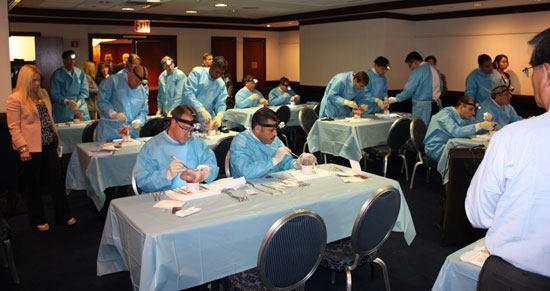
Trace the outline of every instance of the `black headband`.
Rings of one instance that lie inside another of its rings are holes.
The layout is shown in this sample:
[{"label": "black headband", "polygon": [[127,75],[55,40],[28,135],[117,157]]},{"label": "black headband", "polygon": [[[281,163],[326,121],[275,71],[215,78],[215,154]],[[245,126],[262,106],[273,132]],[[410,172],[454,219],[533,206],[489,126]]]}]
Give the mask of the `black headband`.
[{"label": "black headband", "polygon": [[195,117],[197,116],[193,115],[193,120],[189,121],[179,118],[172,116],[172,119],[176,120],[177,122],[181,122],[193,127],[193,130],[197,131],[200,130],[201,126],[199,120]]},{"label": "black headband", "polygon": [[145,75],[141,76],[137,73],[135,69],[137,68],[135,66],[133,69],[133,73],[139,78],[142,84],[142,85],[146,85],[148,84],[147,75],[145,68],[141,67],[143,68],[143,72],[144,74]]},{"label": "black headband", "polygon": [[285,127],[285,123],[283,122],[276,121],[276,123],[274,124],[265,124],[258,122],[258,125],[262,126],[262,127],[277,128],[281,129]]}]

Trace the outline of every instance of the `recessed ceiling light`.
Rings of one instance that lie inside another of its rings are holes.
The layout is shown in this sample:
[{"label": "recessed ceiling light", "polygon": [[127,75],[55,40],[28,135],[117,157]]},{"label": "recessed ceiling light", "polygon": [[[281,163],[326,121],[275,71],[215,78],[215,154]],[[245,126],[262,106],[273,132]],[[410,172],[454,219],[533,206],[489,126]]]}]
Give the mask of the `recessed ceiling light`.
[{"label": "recessed ceiling light", "polygon": [[227,7],[227,4],[223,3],[219,3],[215,4],[215,7]]},{"label": "recessed ceiling light", "polygon": [[483,5],[481,3],[477,2],[475,2],[474,5],[474,7],[480,7]]},{"label": "recessed ceiling light", "polygon": [[130,7],[124,7],[120,10],[125,11],[134,11],[134,8]]},{"label": "recessed ceiling light", "polygon": [[271,25],[269,24],[265,25],[268,27],[271,27]]},{"label": "recessed ceiling light", "polygon": [[191,14],[195,14],[199,12],[195,10],[186,10],[185,13]]}]

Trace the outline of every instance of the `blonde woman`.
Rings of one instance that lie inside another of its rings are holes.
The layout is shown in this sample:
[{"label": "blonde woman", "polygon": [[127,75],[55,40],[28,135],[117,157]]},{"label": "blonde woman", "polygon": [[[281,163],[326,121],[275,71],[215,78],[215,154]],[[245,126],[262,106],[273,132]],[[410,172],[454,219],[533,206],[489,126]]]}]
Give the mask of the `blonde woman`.
[{"label": "blonde woman", "polygon": [[96,104],[98,91],[99,91],[98,86],[94,80],[96,77],[96,67],[94,62],[86,61],[82,67],[82,71],[85,73],[88,84],[89,92],[89,97],[85,100],[87,104],[91,119],[96,120],[97,118],[97,113],[98,109]]},{"label": "blonde woman", "polygon": [[61,145],[57,131],[54,124],[50,99],[46,91],[40,85],[42,76],[38,68],[33,65],[24,65],[19,73],[15,90],[7,99],[7,118],[9,130],[11,135],[13,148],[18,151],[20,158],[18,165],[18,176],[27,205],[31,224],[39,231],[47,231],[49,227],[44,212],[42,197],[43,188],[39,186],[44,175],[49,183],[55,211],[55,219],[58,224],[72,225],[77,221],[70,214],[62,178],[60,162],[57,151]]}]

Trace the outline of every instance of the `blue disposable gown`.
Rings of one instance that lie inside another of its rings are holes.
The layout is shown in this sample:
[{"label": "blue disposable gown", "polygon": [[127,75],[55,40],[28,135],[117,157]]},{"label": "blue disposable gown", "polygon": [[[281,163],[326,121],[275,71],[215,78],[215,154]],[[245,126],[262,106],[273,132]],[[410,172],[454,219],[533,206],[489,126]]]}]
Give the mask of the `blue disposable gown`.
[{"label": "blue disposable gown", "polygon": [[173,109],[179,105],[183,103],[183,90],[187,77],[184,72],[183,72],[176,67],[173,73],[169,73],[165,70],[160,74],[158,84],[158,91],[157,102],[158,108],[165,116]]},{"label": "blue disposable gown", "polygon": [[270,144],[266,144],[261,141],[249,130],[237,134],[233,140],[230,149],[230,157],[231,173],[233,177],[239,177],[243,176],[247,179],[252,179],[262,177],[270,173],[291,169],[296,159],[286,155],[282,161],[274,167],[272,159],[275,155],[278,149],[284,145],[278,137]]},{"label": "blue disposable gown", "polygon": [[366,95],[366,87],[362,90],[358,90],[353,83],[353,72],[349,71],[347,72],[339,73],[332,78],[327,86],[323,97],[321,103],[319,118],[328,117],[339,118],[353,116],[352,109],[344,104],[344,100],[354,100],[359,107],[362,104],[367,104]]},{"label": "blue disposable gown", "polygon": [[138,186],[146,193],[161,191],[173,189],[185,186],[186,182],[177,175],[171,180],[167,180],[167,174],[173,156],[184,162],[186,166],[196,169],[200,165],[205,165],[210,167],[210,175],[204,182],[211,182],[217,177],[219,169],[217,165],[215,154],[204,142],[201,138],[192,135],[186,143],[182,144],[171,138],[166,130],[152,138],[144,145],[137,157],[134,175]]},{"label": "blue disposable gown", "polygon": [[[254,107],[258,106],[259,100],[262,98],[264,98],[262,94],[258,90],[254,89],[255,90],[251,91],[246,87],[244,87],[239,90],[235,96],[235,108],[245,108]],[[250,96],[254,94],[256,94],[261,98],[255,99],[250,99]]]},{"label": "blue disposable gown", "polygon": [[476,127],[474,121],[461,118],[455,108],[450,106],[443,109],[433,116],[429,125],[424,141],[426,154],[432,159],[437,162],[439,161],[447,141],[452,138],[459,138],[468,136],[476,133]]},{"label": "blue disposable gown", "polygon": [[430,124],[431,112],[431,106],[434,95],[432,67],[437,74],[436,78],[439,78],[439,92],[443,92],[443,82],[441,82],[440,72],[428,63],[424,62],[412,71],[407,82],[404,87],[402,92],[396,95],[397,101],[398,102],[404,101],[412,97],[412,118],[421,118],[426,124]]},{"label": "blue disposable gown", "polygon": [[[198,69],[191,72],[187,79],[183,93],[183,104],[188,104],[194,107],[198,111],[202,106],[210,113],[213,119],[220,112],[224,113],[226,109],[227,90],[224,82],[222,78],[214,79],[209,75],[209,69]],[[199,113],[200,122],[204,123],[203,117]]]},{"label": "blue disposable gown", "polygon": [[367,111],[363,112],[365,114],[372,114],[382,112],[382,110],[375,101],[376,97],[382,100],[388,96],[387,80],[386,77],[375,72],[374,68],[366,72],[369,78],[369,82],[366,87],[367,92],[366,96],[368,107]]},{"label": "blue disposable gown", "polygon": [[[118,129],[122,126],[130,126],[131,122],[135,120],[140,120],[142,127],[145,123],[148,112],[148,100],[149,90],[146,85],[141,85],[134,89],[131,88],[128,83],[128,74],[119,72],[102,81],[100,86],[97,103],[100,116],[101,116],[96,131],[95,141],[110,141],[121,137],[118,133]],[[118,113],[125,113],[128,122],[121,122],[108,116],[111,110]],[[137,131],[131,126],[131,137],[137,137]]]},{"label": "blue disposable gown", "polygon": [[487,112],[491,113],[493,116],[492,122],[493,121],[497,122],[497,128],[501,129],[508,124],[514,122],[524,119],[518,115],[514,109],[510,104],[501,106],[496,103],[493,98],[488,98],[481,104],[481,108],[476,114],[476,121],[480,122],[484,120],[483,114]]},{"label": "blue disposable gown", "polygon": [[494,86],[502,81],[501,75],[495,70],[488,74],[484,73],[479,68],[474,70],[470,73],[466,79],[466,85],[465,96],[472,98],[476,102],[481,104],[483,102],[488,98],[491,98],[491,91]]},{"label": "blue disposable gown", "polygon": [[[279,86],[277,86],[270,91],[268,97],[269,95],[269,103],[271,106],[286,105],[290,104],[290,101],[291,97],[295,96],[296,94],[292,89],[288,90],[285,92],[281,90]],[[284,93],[288,93],[288,97],[283,97]]]},{"label": "blue disposable gown", "polygon": [[[53,105],[52,111],[53,117],[55,123],[73,121],[75,112],[81,112],[83,115],[82,120],[90,120],[90,117],[87,105],[85,99],[89,97],[89,90],[86,76],[83,71],[76,67],[69,73],[63,66],[52,73],[50,84],[51,97]],[[67,105],[64,102],[65,99],[71,100],[76,102],[80,101],[81,104],[78,110],[74,111]]]}]

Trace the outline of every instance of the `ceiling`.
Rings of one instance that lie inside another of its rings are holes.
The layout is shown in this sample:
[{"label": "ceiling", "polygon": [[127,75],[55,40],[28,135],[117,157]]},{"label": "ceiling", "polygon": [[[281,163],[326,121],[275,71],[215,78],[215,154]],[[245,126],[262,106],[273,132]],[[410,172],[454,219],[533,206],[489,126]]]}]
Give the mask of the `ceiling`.
[{"label": "ceiling", "polygon": [[[17,5],[14,10],[10,11],[10,16],[37,17],[59,17],[63,18],[70,17],[70,13],[78,12],[80,18],[102,18],[115,20],[141,18],[145,15],[159,22],[199,23],[236,23],[243,25],[277,27],[295,27],[303,21],[319,21],[323,19],[343,17],[360,17],[364,15],[374,13],[392,15],[403,18],[461,11],[470,11],[518,6],[541,5],[550,4],[550,0],[483,0],[477,1],[463,0],[310,0],[22,0]],[[220,3],[228,5],[225,7],[215,7]]]}]

